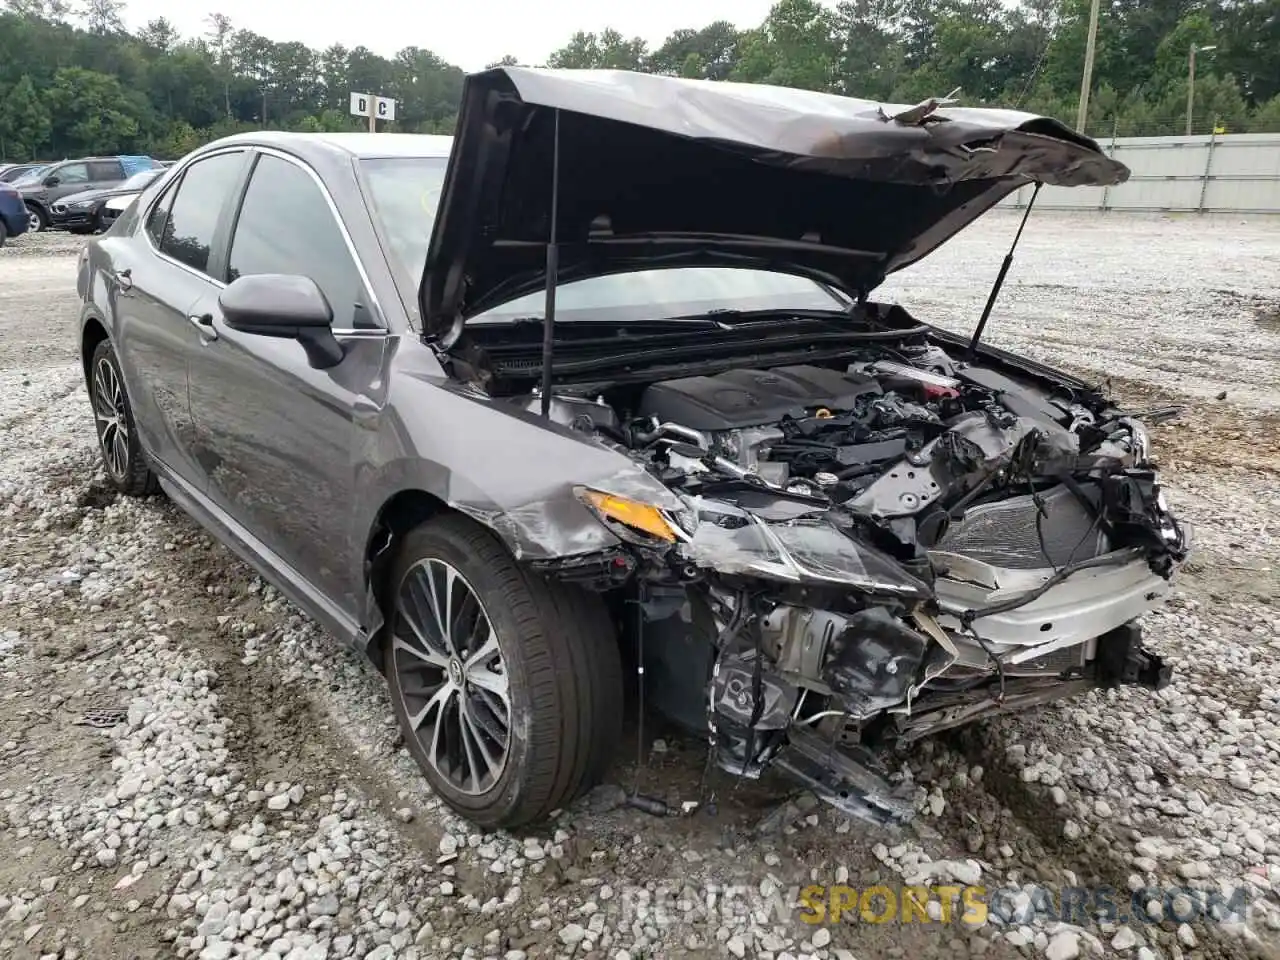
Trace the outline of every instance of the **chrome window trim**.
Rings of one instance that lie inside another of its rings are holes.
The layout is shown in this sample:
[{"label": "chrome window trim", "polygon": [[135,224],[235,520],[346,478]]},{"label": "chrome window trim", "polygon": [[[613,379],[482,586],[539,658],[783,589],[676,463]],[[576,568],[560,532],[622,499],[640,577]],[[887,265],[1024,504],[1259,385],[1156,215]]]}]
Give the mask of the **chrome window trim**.
[{"label": "chrome window trim", "polygon": [[146,228],[151,215],[159,202],[170,190],[181,190],[180,180],[188,169],[196,163],[206,159],[233,153],[245,153],[250,147],[237,145],[200,154],[182,161],[181,165],[169,171],[172,175],[171,180],[156,195],[147,206],[144,213],[139,219],[136,229],[143,234],[145,243],[158,258],[212,284],[219,289],[225,289],[225,283],[170,256],[158,248]]},{"label": "chrome window trim", "polygon": [[[255,146],[250,148],[260,154],[272,156],[292,164],[305,172],[318,187],[340,232],[345,245],[355,265],[359,276],[371,301],[375,318],[380,324],[379,331],[383,333],[390,332],[387,317],[366,269],[328,188],[316,172],[307,164],[295,156],[271,147]],[[233,229],[227,248],[228,265],[233,250],[235,237]],[[252,184],[253,174],[251,170],[246,190]],[[334,333],[346,333],[346,329],[335,329]],[[363,332],[362,328],[350,328],[354,331]]]}]

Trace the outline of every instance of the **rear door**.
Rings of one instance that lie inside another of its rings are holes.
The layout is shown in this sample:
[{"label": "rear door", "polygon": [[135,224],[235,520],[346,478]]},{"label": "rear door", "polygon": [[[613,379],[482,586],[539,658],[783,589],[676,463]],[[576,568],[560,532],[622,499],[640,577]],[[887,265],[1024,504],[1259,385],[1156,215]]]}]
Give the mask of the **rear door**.
[{"label": "rear door", "polygon": [[125,179],[122,162],[117,159],[88,161],[88,166],[90,181],[90,189],[110,188],[119,184]]},{"label": "rear door", "polygon": [[323,371],[310,367],[302,346],[295,341],[247,334],[225,326],[214,298],[200,305],[215,336],[191,362],[190,393],[200,463],[207,467],[208,496],[350,617],[356,608],[356,585],[349,582],[347,531],[355,487],[353,464],[357,412],[379,376],[387,337],[366,278],[335,208],[318,175],[295,157],[264,151],[258,155],[230,238],[226,279],[261,274],[303,275],[313,278],[334,311],[333,332],[344,348],[344,359]]},{"label": "rear door", "polygon": [[195,304],[218,293],[223,284],[213,276],[221,274],[225,253],[225,233],[232,201],[243,175],[247,154],[242,148],[213,154],[191,163],[145,213],[135,235],[126,244],[109,239],[116,282],[116,344],[141,439],[148,452],[186,482],[201,490],[203,470],[194,460],[194,432],[188,397],[187,373],[190,356],[202,348],[205,329],[191,320]]}]

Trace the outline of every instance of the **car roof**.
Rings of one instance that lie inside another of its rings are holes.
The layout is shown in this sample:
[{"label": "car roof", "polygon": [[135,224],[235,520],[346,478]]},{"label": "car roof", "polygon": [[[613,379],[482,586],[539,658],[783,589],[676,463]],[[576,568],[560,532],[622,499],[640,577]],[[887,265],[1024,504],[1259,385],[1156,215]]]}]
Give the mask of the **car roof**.
[{"label": "car roof", "polygon": [[274,147],[307,159],[323,154],[339,153],[361,159],[390,158],[444,158],[449,155],[453,140],[452,136],[396,133],[306,133],[275,131],[262,131],[229,136],[207,146],[211,147],[238,144]]}]

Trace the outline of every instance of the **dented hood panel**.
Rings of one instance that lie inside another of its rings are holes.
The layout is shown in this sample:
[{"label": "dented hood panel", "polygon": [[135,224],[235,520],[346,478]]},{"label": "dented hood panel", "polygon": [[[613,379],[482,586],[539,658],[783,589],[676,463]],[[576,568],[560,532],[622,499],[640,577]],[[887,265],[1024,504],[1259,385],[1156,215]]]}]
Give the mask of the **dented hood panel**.
[{"label": "dented hood panel", "polygon": [[618,71],[567,71],[501,67],[466,78],[455,143],[420,289],[422,315],[428,336],[443,337],[471,316],[546,284],[546,244],[550,238],[553,158],[559,126],[558,281],[661,266],[743,265],[813,276],[853,293],[873,288],[889,273],[920,259],[1018,187],[1034,181],[1063,186],[1115,184],[1128,178],[1128,168],[1104,155],[1095,142],[1048,118],[1007,110],[940,108],[921,121],[904,116],[912,108],[807,91],[759,85],[687,80]]}]

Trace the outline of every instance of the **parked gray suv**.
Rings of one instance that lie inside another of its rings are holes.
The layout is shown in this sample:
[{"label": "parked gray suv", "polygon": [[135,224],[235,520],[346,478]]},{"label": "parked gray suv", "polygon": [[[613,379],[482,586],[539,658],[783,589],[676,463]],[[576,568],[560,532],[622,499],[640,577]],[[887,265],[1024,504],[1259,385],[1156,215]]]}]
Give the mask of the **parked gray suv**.
[{"label": "parked gray suv", "polygon": [[126,171],[126,165],[120,156],[69,160],[50,165],[37,175],[21,179],[14,184],[21,194],[28,211],[29,231],[39,231],[48,227],[51,220],[51,208],[54,202],[64,196],[85,191],[111,187],[122,183],[134,170]]}]

